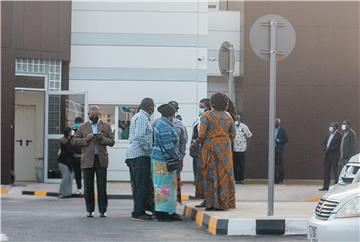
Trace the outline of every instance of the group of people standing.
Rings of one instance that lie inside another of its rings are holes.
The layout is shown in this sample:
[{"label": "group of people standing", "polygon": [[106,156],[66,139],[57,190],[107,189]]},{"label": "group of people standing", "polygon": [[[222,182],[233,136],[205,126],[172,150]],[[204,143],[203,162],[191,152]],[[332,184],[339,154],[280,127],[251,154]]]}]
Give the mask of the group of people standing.
[{"label": "group of people standing", "polygon": [[323,143],[323,149],[325,153],[324,162],[324,172],[323,187],[318,190],[324,191],[329,189],[331,173],[333,173],[334,183],[337,184],[339,174],[344,166],[345,166],[352,156],[356,154],[357,144],[356,133],[351,127],[348,121],[344,120],[340,127],[338,122],[331,122],[329,126],[329,131]]}]

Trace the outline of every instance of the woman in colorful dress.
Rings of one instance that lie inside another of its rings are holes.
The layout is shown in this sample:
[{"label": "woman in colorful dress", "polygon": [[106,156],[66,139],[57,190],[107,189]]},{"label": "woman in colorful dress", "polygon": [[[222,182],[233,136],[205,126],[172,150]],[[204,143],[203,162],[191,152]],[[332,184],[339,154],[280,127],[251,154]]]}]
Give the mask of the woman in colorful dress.
[{"label": "woman in colorful dress", "polygon": [[235,190],[233,168],[231,144],[235,137],[236,133],[233,120],[230,114],[226,111],[229,104],[229,99],[227,95],[219,92],[212,95],[210,99],[212,110],[204,113],[204,114],[201,118],[200,125],[199,136],[196,142],[201,144],[201,159],[204,164],[204,194],[206,206],[206,210],[211,211],[223,211],[231,208],[235,208]]},{"label": "woman in colorful dress", "polygon": [[156,216],[159,221],[172,221],[181,220],[180,215],[176,214],[177,188],[177,170],[169,172],[167,169],[167,160],[174,159],[178,160],[180,157],[180,153],[178,147],[179,138],[174,128],[173,119],[176,111],[170,104],[164,104],[157,109],[161,113],[162,117],[155,122],[154,127],[154,145],[151,159],[155,201],[155,212]]}]

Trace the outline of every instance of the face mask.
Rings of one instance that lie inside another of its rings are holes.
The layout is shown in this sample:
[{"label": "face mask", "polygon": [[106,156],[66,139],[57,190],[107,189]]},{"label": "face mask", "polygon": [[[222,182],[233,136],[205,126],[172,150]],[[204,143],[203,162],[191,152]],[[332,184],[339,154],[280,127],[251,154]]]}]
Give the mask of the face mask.
[{"label": "face mask", "polygon": [[347,130],[347,125],[343,124],[341,127],[342,130],[345,131]]},{"label": "face mask", "polygon": [[329,129],[330,132],[334,132],[334,128],[330,126]]},{"label": "face mask", "polygon": [[198,115],[201,116],[202,116],[205,111],[205,109],[203,108],[199,108],[199,112]]},{"label": "face mask", "polygon": [[91,120],[92,124],[94,124],[98,123],[99,117],[98,116],[94,116],[93,118],[93,116],[89,118]]},{"label": "face mask", "polygon": [[74,136],[75,132],[73,129],[70,134],[70,136]]},{"label": "face mask", "polygon": [[74,125],[74,129],[76,129],[76,130],[80,128],[80,123],[75,123]]},{"label": "face mask", "polygon": [[239,121],[235,121],[234,125],[235,124],[237,127],[239,125]]}]

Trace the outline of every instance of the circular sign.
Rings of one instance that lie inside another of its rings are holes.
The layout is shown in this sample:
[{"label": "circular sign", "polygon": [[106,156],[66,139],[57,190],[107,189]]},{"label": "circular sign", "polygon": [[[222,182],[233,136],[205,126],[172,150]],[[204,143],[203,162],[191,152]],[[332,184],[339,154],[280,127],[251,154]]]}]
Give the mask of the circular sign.
[{"label": "circular sign", "polygon": [[275,15],[268,15],[258,18],[250,29],[250,39],[249,37],[251,47],[256,54],[256,55],[265,60],[269,62],[270,56],[269,52],[270,50],[270,34],[271,24],[275,24],[276,37],[276,41],[277,61],[280,61],[286,58],[292,51],[295,45],[296,40],[296,36],[294,28],[288,20],[281,16]]},{"label": "circular sign", "polygon": [[219,52],[219,59],[218,57],[219,65],[219,69],[223,77],[228,77],[229,73],[229,71],[234,71],[235,59],[234,51],[234,47],[232,44],[227,41],[226,41],[221,44]]}]

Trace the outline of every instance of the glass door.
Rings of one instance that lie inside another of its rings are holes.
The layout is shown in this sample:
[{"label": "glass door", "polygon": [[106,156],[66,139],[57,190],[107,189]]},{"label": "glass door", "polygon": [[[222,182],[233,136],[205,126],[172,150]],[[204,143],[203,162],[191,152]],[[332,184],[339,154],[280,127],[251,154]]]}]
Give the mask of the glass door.
[{"label": "glass door", "polygon": [[87,96],[87,92],[65,91],[50,91],[46,93],[45,115],[45,137],[44,151],[45,156],[44,159],[44,172],[45,182],[58,182],[61,176],[58,166],[59,140],[63,135],[64,128],[69,127],[73,127],[75,118],[79,117],[86,121],[88,111]]}]

